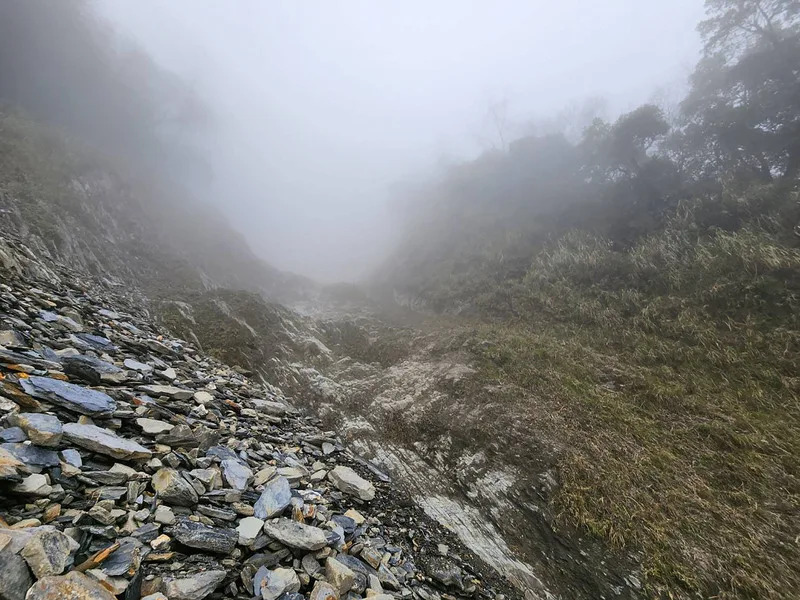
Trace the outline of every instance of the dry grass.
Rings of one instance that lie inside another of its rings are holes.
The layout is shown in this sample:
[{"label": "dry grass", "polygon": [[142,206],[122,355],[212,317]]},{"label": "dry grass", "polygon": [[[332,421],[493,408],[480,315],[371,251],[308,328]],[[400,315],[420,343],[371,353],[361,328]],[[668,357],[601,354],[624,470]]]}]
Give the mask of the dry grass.
[{"label": "dry grass", "polygon": [[554,505],[563,523],[579,526],[618,547],[642,551],[648,592],[655,598],[790,598],[800,589],[800,303],[800,251],[782,242],[778,226],[765,221],[733,231],[715,231],[699,237],[684,223],[677,223],[628,252],[615,252],[607,242],[584,235],[571,236],[537,258],[526,280],[513,294],[520,322],[482,327],[475,348],[483,378],[510,382],[559,405],[561,412],[569,415],[563,437],[567,450],[560,464],[561,488]]}]

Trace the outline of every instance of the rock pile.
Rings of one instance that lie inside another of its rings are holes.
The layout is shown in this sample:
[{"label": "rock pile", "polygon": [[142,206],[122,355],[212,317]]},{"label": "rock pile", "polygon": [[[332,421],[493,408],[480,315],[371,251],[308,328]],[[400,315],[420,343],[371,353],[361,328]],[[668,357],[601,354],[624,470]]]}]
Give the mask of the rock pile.
[{"label": "rock pile", "polygon": [[38,279],[0,268],[0,562],[0,600],[87,598],[199,600],[208,597],[310,600],[419,598],[429,600],[458,596],[499,596],[468,563],[442,549],[423,516],[412,507],[399,504],[388,480],[354,456],[315,419],[295,411],[276,387],[250,382],[242,372],[211,359],[187,343],[158,331],[141,308],[127,304],[125,298],[95,284],[81,284],[73,274],[41,266],[49,275]]}]

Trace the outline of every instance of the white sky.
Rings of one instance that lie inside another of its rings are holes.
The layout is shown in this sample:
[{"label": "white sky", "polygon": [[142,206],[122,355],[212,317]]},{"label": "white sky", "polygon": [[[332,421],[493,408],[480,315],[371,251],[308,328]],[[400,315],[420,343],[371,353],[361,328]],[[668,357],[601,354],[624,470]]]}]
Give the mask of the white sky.
[{"label": "white sky", "polygon": [[392,219],[385,209],[389,184],[429,171],[443,156],[470,157],[494,139],[486,111],[491,103],[507,100],[510,123],[523,123],[557,113],[564,106],[592,96],[606,97],[613,111],[624,111],[648,100],[659,86],[682,86],[697,59],[700,43],[695,27],[702,16],[702,0],[562,0],[554,3],[535,0],[330,0],[324,1],[94,0],[119,30],[139,42],[160,64],[186,78],[210,104],[218,119],[218,130],[210,145],[214,180],[212,196],[260,255],[279,267],[327,280],[356,277],[374,264],[392,231]]}]

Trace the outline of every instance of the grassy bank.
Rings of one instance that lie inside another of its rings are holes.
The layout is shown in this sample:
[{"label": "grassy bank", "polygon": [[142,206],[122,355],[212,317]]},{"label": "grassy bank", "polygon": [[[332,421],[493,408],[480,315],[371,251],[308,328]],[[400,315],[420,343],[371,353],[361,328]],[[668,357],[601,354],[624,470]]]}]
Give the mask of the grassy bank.
[{"label": "grassy bank", "polygon": [[566,449],[559,468],[561,488],[554,502],[559,518],[619,547],[643,552],[647,589],[656,597],[789,598],[800,588],[800,511],[800,291],[800,251],[793,239],[790,222],[797,203],[791,193],[770,188],[754,190],[736,200],[741,218],[731,229],[705,227],[702,221],[705,205],[684,206],[663,231],[626,250],[616,250],[608,241],[582,233],[571,233],[536,256],[525,279],[496,292],[512,305],[516,318],[482,327],[473,346],[483,380],[506,382],[527,391],[511,408],[537,429],[536,404],[564,415],[565,431],[558,431]]}]

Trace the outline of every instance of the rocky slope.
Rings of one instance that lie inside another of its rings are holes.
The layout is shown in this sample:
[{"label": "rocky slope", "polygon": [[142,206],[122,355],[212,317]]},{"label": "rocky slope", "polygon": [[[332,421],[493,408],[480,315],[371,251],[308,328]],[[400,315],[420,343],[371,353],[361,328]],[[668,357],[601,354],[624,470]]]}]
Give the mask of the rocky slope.
[{"label": "rocky slope", "polygon": [[136,296],[50,262],[46,264],[17,239],[0,238],[0,488],[0,561],[5,575],[0,580],[0,599],[101,598],[199,600],[205,597],[283,599],[420,598],[424,600],[462,596],[496,598],[515,593],[406,498],[382,472],[360,458],[317,420],[296,410],[278,388],[253,381],[155,326]]}]

